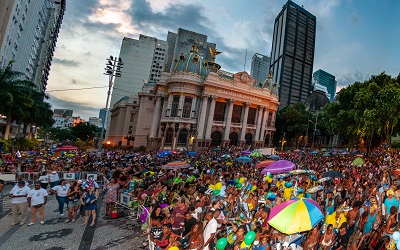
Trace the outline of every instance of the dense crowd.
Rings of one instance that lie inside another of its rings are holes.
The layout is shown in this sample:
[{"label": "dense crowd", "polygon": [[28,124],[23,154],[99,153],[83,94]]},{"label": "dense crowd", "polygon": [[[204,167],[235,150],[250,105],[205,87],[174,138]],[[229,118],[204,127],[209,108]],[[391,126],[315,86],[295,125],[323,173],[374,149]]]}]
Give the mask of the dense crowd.
[{"label": "dense crowd", "polygon": [[[377,149],[366,156],[361,152],[331,151],[328,157],[326,152],[288,151],[277,155],[282,160],[288,160],[295,164],[297,170],[280,174],[261,174],[261,170],[255,166],[264,159],[254,157],[248,164],[235,160],[244,153],[241,149],[231,148],[198,153],[176,152],[161,156],[158,152],[136,153],[120,150],[107,152],[99,159],[95,154],[81,153],[56,158],[43,152],[35,154],[29,161],[21,159],[1,165],[1,172],[20,173],[30,171],[41,173],[32,190],[27,187],[25,181],[20,180],[10,193],[13,204],[14,223],[24,224],[27,208],[31,208],[32,214],[29,225],[34,223],[38,211],[40,223],[44,222],[44,208],[48,194],[56,194],[60,216],[64,216],[64,205],[67,207],[66,223],[75,221],[79,212],[85,217],[81,224],[86,224],[91,216],[91,227],[95,224],[97,199],[104,195],[107,216],[111,216],[121,193],[130,194],[132,201],[129,206],[133,210],[142,207],[141,213],[142,231],[148,236],[150,249],[248,249],[261,250],[293,248],[300,249],[395,249],[400,236],[397,231],[398,211],[400,203],[400,180],[397,176],[397,168],[400,164],[399,152]],[[269,224],[274,208],[295,198],[313,199],[318,205],[324,216],[311,229],[289,234]],[[104,187],[104,193],[99,191],[99,185],[92,179],[70,182],[59,179],[59,171],[76,172],[87,171],[99,173],[108,180]],[[187,166],[175,169],[163,169],[164,165],[174,161],[188,162]],[[322,179],[328,171],[336,171],[341,176]],[[363,157],[363,164],[352,164],[356,157]]]}]

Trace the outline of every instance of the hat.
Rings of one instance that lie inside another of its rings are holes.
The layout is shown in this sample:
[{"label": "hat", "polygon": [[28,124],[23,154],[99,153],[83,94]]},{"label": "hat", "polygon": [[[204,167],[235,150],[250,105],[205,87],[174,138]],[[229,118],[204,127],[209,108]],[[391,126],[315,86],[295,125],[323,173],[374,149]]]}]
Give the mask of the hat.
[{"label": "hat", "polygon": [[348,225],[347,222],[343,222],[339,229],[346,229]]},{"label": "hat", "polygon": [[391,195],[389,194],[394,195],[394,191],[391,189],[390,189],[387,191],[387,195]]}]

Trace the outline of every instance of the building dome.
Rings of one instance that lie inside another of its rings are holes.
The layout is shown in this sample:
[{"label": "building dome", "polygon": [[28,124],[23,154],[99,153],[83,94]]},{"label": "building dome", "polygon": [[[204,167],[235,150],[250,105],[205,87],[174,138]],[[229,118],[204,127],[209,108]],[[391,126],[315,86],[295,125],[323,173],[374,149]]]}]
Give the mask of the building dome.
[{"label": "building dome", "polygon": [[210,71],[207,62],[205,62],[198,52],[198,49],[197,44],[193,44],[191,52],[185,54],[183,53],[177,58],[175,59],[176,61],[174,72],[183,72],[192,73],[200,76],[204,78],[207,76]]}]

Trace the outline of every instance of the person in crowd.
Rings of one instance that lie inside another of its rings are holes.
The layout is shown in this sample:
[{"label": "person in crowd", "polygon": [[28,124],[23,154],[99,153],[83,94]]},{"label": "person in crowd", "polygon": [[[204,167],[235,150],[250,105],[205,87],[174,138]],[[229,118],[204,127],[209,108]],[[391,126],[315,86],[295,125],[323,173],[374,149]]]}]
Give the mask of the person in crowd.
[{"label": "person in crowd", "polygon": [[[69,209],[69,204],[68,191],[70,187],[70,186],[65,179],[62,179],[59,184],[59,185],[53,187],[49,190],[50,194],[56,194],[56,198],[58,202],[58,205],[59,213],[61,217],[65,216],[64,211],[64,205],[66,205],[67,209],[67,213]],[[68,219],[67,219],[68,221],[70,220]]]},{"label": "person in crowd", "polygon": [[87,189],[83,194],[81,197],[81,201],[83,205],[84,203],[85,209],[84,221],[81,225],[85,225],[89,222],[88,221],[91,214],[92,220],[92,221],[90,225],[91,227],[95,225],[96,214],[98,197],[96,194],[94,185],[93,185]]},{"label": "person in crowd", "polygon": [[37,181],[34,185],[34,189],[31,189],[28,194],[28,207],[29,207],[31,211],[31,215],[30,222],[27,226],[31,226],[35,224],[37,213],[39,212],[40,223],[42,226],[45,222],[44,215],[44,208],[47,202],[47,198],[48,194],[46,190],[42,188],[41,187],[41,183]]},{"label": "person in crowd", "polygon": [[59,179],[60,181],[57,171],[53,171],[49,174],[48,179],[49,177],[49,183],[51,188],[55,187],[56,186],[59,184]]},{"label": "person in crowd", "polygon": [[339,228],[339,232],[336,237],[335,241],[332,248],[333,250],[337,250],[346,249],[349,238],[348,239],[347,228],[347,222],[344,222]]},{"label": "person in crowd", "polygon": [[70,202],[71,202],[71,206],[68,209],[68,217],[66,221],[66,223],[70,222],[70,221],[74,222],[76,219],[78,211],[80,206],[79,202],[82,195],[81,187],[82,181],[80,180],[76,180],[78,181],[74,181],[73,185],[69,187],[67,194],[68,197]]},{"label": "person in crowd", "polygon": [[112,177],[106,187],[106,193],[104,197],[104,201],[106,202],[106,216],[110,216],[111,211],[113,211],[114,210],[115,202],[117,202],[117,198],[119,190],[119,185],[115,178]]},{"label": "person in crowd", "polygon": [[333,245],[335,241],[335,235],[333,231],[333,225],[331,224],[329,224],[325,233],[321,238],[319,245],[322,250],[329,250]]},{"label": "person in crowd", "polygon": [[[27,198],[30,191],[30,188],[26,186],[24,181],[18,181],[18,182],[17,186],[12,188],[8,196],[12,198],[11,204],[12,202],[12,205],[13,225],[17,225],[19,222],[19,225],[24,225],[27,213],[28,204],[28,200]],[[20,221],[19,218],[19,212],[21,215]]]},{"label": "person in crowd", "polygon": [[215,234],[217,232],[218,224],[214,217],[214,211],[210,210],[206,213],[206,214],[205,218],[207,222],[207,224],[205,228],[204,229],[203,237],[204,241],[204,245],[203,250],[213,250],[209,248],[209,245],[212,240],[214,240]]}]

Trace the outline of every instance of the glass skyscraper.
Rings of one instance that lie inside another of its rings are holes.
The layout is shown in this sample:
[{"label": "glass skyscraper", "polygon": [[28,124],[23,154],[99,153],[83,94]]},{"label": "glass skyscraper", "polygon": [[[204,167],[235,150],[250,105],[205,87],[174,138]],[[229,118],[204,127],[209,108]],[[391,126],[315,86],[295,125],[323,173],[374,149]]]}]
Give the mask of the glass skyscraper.
[{"label": "glass skyscraper", "polygon": [[279,93],[280,109],[288,105],[299,102],[305,102],[307,98],[312,91],[312,75],[314,56],[316,24],[316,17],[300,6],[290,0],[284,6],[275,20],[271,56],[271,69],[273,72],[274,79],[280,86]]},{"label": "glass skyscraper", "polygon": [[251,69],[250,74],[255,80],[257,84],[262,85],[267,78],[269,73],[270,63],[270,57],[256,53],[255,53],[252,58]]},{"label": "glass skyscraper", "polygon": [[312,74],[315,82],[318,84],[326,87],[328,92],[330,101],[333,102],[336,93],[337,81],[335,80],[335,76],[327,72],[320,69]]}]

